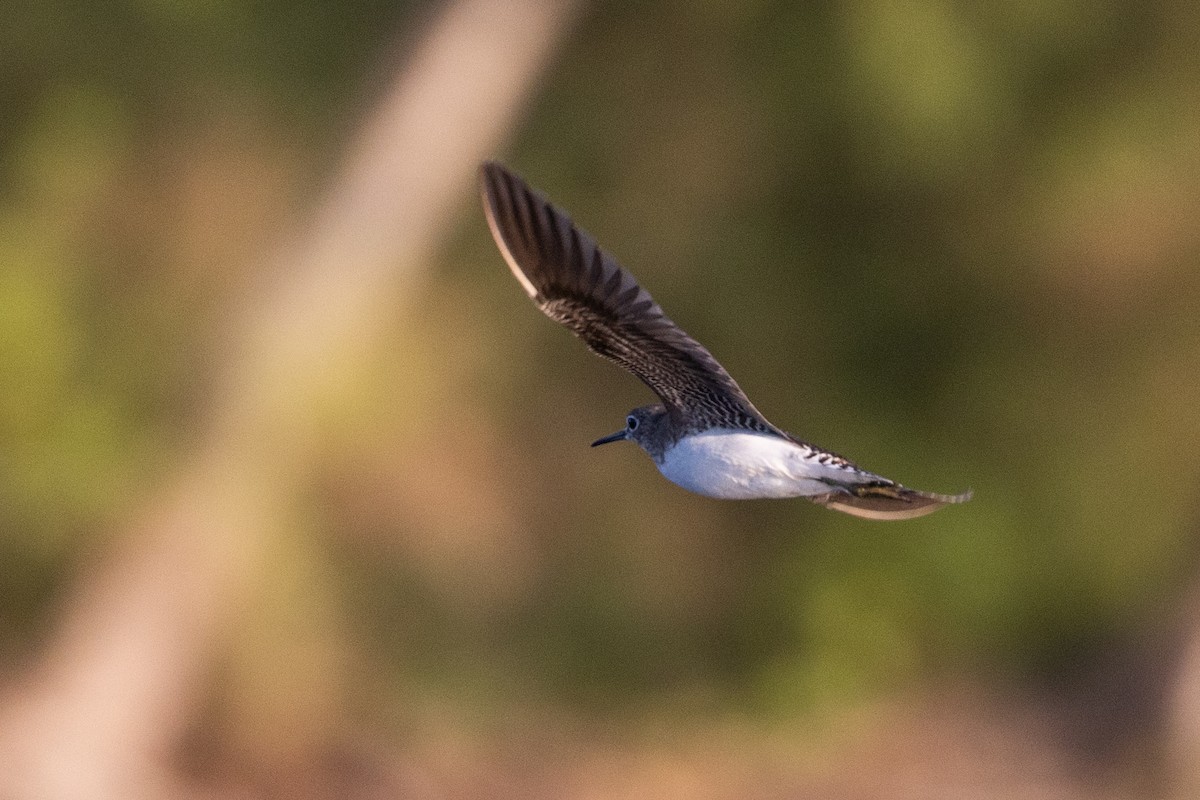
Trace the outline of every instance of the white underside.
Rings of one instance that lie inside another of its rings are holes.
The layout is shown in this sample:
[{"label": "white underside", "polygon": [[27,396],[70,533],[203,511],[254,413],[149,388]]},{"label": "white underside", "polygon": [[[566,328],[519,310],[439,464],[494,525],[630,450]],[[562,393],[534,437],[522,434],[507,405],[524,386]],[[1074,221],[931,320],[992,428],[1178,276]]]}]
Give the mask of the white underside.
[{"label": "white underside", "polygon": [[664,476],[679,486],[702,495],[723,499],[786,498],[829,494],[838,485],[850,485],[878,477],[868,473],[821,463],[817,460],[820,452],[774,436],[730,429],[713,429],[705,432],[685,437],[666,453],[658,467]]}]

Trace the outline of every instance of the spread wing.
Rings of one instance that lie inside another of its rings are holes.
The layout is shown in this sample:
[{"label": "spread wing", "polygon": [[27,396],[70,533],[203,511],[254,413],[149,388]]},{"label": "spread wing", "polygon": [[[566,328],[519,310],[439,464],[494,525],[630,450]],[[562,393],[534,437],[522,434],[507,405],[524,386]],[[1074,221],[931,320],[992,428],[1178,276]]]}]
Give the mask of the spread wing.
[{"label": "spread wing", "polygon": [[719,419],[729,427],[783,434],[760,414],[734,380],[704,347],[672,322],[644,288],[584,231],[574,225],[570,217],[498,163],[486,162],[481,169],[482,198],[491,231],[512,272],[536,305],[549,317],[566,326],[594,352],[621,365],[644,382],[673,414],[700,414],[709,419]]}]

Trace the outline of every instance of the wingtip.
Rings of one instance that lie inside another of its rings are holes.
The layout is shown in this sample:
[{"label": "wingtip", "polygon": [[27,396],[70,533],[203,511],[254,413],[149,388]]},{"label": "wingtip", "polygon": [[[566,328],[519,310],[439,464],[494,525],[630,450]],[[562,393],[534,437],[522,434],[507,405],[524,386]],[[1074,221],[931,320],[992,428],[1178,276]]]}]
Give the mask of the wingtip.
[{"label": "wingtip", "polygon": [[478,182],[485,208],[490,218],[494,214],[501,195],[512,191],[511,186],[507,185],[517,177],[500,163],[491,159],[481,162],[478,171]]},{"label": "wingtip", "polygon": [[539,296],[539,291],[522,266],[509,237],[514,235],[500,219],[506,202],[511,210],[515,202],[513,197],[514,185],[519,188],[524,186],[517,177],[498,162],[486,159],[479,167],[479,179],[481,196],[485,215],[492,237],[513,274],[529,297],[536,301]]},{"label": "wingtip", "polygon": [[485,185],[495,177],[508,171],[500,163],[494,160],[489,159],[481,162],[478,171],[478,176],[481,184]]},{"label": "wingtip", "polygon": [[478,183],[485,210],[490,220],[493,215],[498,193],[502,190],[501,179],[507,174],[507,170],[497,162],[492,160],[485,160],[480,165],[478,171]]}]

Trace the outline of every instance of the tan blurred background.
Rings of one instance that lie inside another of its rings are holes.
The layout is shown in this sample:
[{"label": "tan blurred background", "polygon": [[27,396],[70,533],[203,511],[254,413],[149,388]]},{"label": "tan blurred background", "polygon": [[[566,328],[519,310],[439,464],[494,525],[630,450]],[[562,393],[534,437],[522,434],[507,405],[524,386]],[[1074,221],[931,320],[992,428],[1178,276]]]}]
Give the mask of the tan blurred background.
[{"label": "tan blurred background", "polygon": [[[1200,7],[1185,2],[803,3],[542,0],[40,3],[18,1],[0,28],[0,790],[2,798],[1190,798],[1200,793],[1200,268]],[[776,423],[915,487],[977,493],[972,502],[911,523],[874,524],[796,502],[725,503],[690,495],[663,480],[636,447],[587,448],[650,396],[634,379],[594,357],[529,305],[489,239],[473,183],[481,159],[500,158],[557,201],[637,275],[676,320],[705,343]]]}]

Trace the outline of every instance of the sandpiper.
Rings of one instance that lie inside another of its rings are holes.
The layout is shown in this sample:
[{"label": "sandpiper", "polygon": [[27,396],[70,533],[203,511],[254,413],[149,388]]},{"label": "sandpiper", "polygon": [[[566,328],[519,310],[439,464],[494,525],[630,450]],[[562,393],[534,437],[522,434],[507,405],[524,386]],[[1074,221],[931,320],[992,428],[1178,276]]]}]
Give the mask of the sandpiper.
[{"label": "sandpiper", "polygon": [[801,497],[850,514],[871,519],[903,519],[922,516],[945,505],[969,500],[971,491],[950,496],[915,490],[863,469],[842,457],[792,436],[769,422],[754,406],[734,380],[703,346],[673,323],[643,287],[566,214],[504,167],[489,161],[481,167],[481,188],[487,220],[494,238],[512,272],[535,304],[550,318],[566,326],[594,352],[617,363],[641,379],[662,401],[630,411],[624,429],[594,441],[591,446],[622,440],[634,441],[648,454],[665,477],[685,489],[714,498],[733,499]]}]

